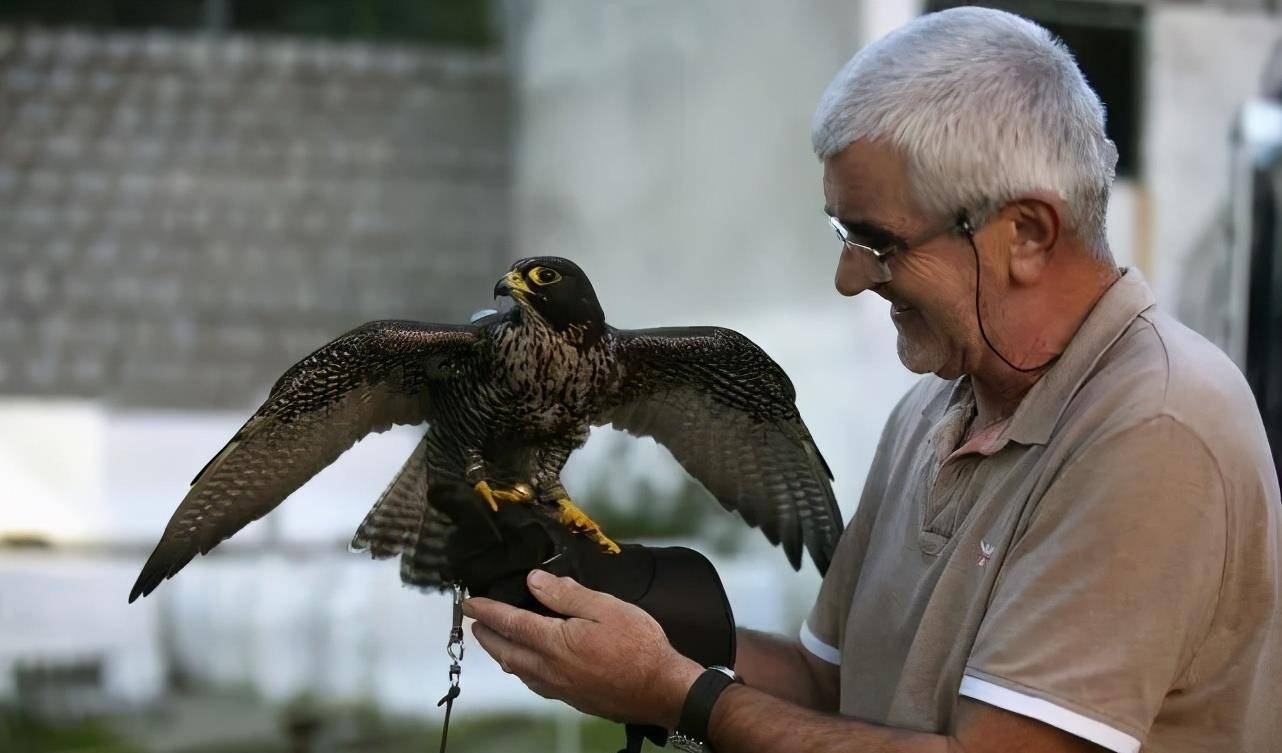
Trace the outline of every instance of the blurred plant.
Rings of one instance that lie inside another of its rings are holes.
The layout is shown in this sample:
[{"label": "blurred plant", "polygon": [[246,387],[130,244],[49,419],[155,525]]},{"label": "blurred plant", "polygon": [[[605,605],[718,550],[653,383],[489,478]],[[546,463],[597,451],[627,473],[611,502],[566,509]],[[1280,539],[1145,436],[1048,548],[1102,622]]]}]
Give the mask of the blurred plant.
[{"label": "blurred plant", "polygon": [[9,533],[0,535],[0,549],[51,549],[53,544],[46,535],[34,533]]},{"label": "blurred plant", "polygon": [[695,538],[721,554],[733,553],[741,548],[747,529],[737,515],[727,512],[701,485],[672,462],[666,465],[671,469],[666,479],[661,475],[664,468],[646,467],[639,473],[630,472],[636,465],[631,457],[638,447],[637,440],[620,436],[610,436],[606,457],[589,471],[585,489],[576,495],[582,497],[583,506],[611,537],[617,540]]},{"label": "blurred plant", "polygon": [[96,753],[142,753],[141,749],[130,744],[111,731],[105,722],[98,720],[86,720],[56,724],[40,720],[12,711],[2,711],[0,715],[0,749],[9,753],[71,753],[75,751],[92,751]]},{"label": "blurred plant", "polygon": [[488,3],[475,0],[433,0],[429,2],[406,2],[402,0],[172,0],[160,4],[151,0],[80,0],[74,3],[51,3],[46,0],[8,0],[0,5],[0,23],[99,28],[164,28],[188,30],[208,29],[212,24],[222,30],[379,41],[402,41],[476,47],[487,46],[495,41],[489,16]]}]

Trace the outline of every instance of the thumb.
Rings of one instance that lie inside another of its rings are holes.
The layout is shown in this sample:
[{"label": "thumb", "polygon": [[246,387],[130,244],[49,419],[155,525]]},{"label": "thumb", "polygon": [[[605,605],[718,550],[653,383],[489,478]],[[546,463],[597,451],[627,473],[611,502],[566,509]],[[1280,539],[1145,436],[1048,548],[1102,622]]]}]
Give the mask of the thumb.
[{"label": "thumb", "polygon": [[527,584],[531,592],[540,603],[561,615],[599,621],[608,613],[610,603],[615,600],[612,596],[583,586],[570,577],[558,577],[544,571],[536,569],[531,571],[527,577]]}]

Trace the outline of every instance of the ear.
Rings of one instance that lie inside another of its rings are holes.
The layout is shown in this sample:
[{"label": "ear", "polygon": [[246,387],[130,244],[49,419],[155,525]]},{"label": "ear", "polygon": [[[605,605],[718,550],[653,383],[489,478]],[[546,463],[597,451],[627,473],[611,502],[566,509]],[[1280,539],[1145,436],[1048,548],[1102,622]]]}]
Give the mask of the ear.
[{"label": "ear", "polygon": [[1051,255],[1058,241],[1060,232],[1060,214],[1058,208],[1050,202],[1035,198],[1026,198],[1006,204],[999,213],[1010,223],[1009,253],[1010,275],[1015,285],[1033,285],[1040,280],[1051,260]]}]

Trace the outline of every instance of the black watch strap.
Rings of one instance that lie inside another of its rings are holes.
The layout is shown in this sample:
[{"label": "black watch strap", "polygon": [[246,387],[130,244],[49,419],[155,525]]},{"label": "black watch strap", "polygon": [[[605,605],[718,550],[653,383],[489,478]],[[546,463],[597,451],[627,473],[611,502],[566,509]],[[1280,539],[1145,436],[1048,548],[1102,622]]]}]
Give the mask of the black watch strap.
[{"label": "black watch strap", "polygon": [[693,683],[684,701],[676,731],[684,737],[694,739],[706,744],[708,740],[708,727],[714,706],[722,692],[732,684],[742,681],[730,670],[723,667],[712,667],[704,671]]}]

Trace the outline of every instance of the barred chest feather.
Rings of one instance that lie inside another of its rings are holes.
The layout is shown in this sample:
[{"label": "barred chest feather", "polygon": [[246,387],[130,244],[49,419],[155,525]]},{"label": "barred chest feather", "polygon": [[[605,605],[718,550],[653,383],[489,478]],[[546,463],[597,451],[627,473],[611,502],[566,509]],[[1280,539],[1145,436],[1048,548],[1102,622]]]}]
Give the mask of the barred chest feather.
[{"label": "barred chest feather", "polygon": [[500,371],[499,378],[521,409],[518,421],[528,429],[559,434],[583,430],[597,407],[597,399],[616,377],[612,338],[608,334],[589,347],[581,347],[582,333],[574,331],[558,332],[542,321],[527,316],[521,323],[503,325],[496,334],[497,358]]}]

